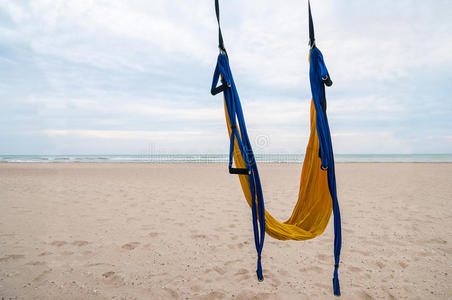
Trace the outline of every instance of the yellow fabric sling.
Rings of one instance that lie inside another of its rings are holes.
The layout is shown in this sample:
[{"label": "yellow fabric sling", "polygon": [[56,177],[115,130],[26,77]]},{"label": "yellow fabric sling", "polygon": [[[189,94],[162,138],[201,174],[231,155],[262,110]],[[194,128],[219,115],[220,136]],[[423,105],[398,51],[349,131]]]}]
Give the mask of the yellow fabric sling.
[{"label": "yellow fabric sling", "polygon": [[[321,160],[318,155],[319,151],[319,140],[317,136],[315,110],[313,102],[311,100],[311,110],[310,115],[311,131],[302,170],[298,200],[290,218],[284,222],[280,222],[273,217],[269,212],[265,211],[265,218],[266,224],[265,231],[274,238],[281,240],[306,240],[311,239],[323,233],[327,225],[332,212],[332,201],[328,187],[327,173],[321,169]],[[252,200],[249,184],[249,180],[247,175],[239,175],[239,177],[243,192],[248,203],[251,208]],[[246,168],[246,165],[239,151],[234,151],[234,158],[236,166],[240,168]],[[231,128],[225,102],[225,113],[229,136],[231,136]],[[235,149],[239,148],[235,139],[236,144]]]}]

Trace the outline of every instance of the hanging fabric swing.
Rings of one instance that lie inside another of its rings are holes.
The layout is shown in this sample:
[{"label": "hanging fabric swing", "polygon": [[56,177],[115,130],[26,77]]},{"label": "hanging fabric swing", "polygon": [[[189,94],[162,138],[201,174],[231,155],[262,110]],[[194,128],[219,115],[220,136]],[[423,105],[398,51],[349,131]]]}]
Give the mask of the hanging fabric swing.
[{"label": "hanging fabric swing", "polygon": [[[335,169],[331,138],[326,112],[325,86],[331,86],[332,82],[330,78],[321,53],[315,44],[314,31],[310,6],[308,1],[310,48],[309,58],[310,64],[310,80],[312,96],[310,112],[310,136],[305,156],[302,170],[298,200],[290,218],[284,222],[280,222],[270,215],[265,209],[262,188],[256,163],[250,142],[238,93],[232,75],[226,50],[224,46],[219,17],[219,2],[215,0],[215,8],[219,31],[219,45],[220,53],[218,57],[211,88],[212,96],[223,91],[226,122],[230,139],[229,160],[229,173],[239,175],[240,182],[246,199],[252,210],[253,227],[257,254],[257,275],[259,282],[263,280],[261,261],[265,232],[274,238],[281,240],[306,240],[311,239],[323,233],[328,223],[332,210],[334,214],[334,256],[335,260],[333,282],[333,291],[335,295],[340,295],[338,272],[341,244],[341,222],[336,190]],[[219,80],[222,84],[217,86]]]}]

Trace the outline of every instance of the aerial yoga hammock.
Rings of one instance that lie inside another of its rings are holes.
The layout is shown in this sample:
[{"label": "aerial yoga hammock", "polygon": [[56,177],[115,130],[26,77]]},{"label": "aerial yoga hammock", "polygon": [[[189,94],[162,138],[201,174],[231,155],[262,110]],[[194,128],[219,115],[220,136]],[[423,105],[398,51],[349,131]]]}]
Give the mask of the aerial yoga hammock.
[{"label": "aerial yoga hammock", "polygon": [[[312,97],[310,112],[310,136],[305,156],[302,170],[298,200],[290,218],[284,222],[279,222],[265,210],[262,188],[256,163],[247,131],[238,93],[232,75],[226,50],[224,46],[219,19],[219,2],[215,0],[215,8],[219,31],[219,45],[220,53],[218,57],[211,88],[212,96],[223,91],[226,122],[230,139],[229,160],[229,173],[239,175],[240,182],[246,199],[252,210],[253,227],[257,254],[257,276],[259,281],[263,280],[261,261],[265,232],[274,238],[281,240],[306,240],[311,239],[323,233],[328,223],[332,210],[334,214],[334,260],[333,291],[335,295],[340,296],[338,271],[341,247],[341,222],[336,190],[335,169],[331,138],[326,112],[325,86],[331,86],[332,82],[324,62],[322,54],[315,44],[314,31],[310,6],[308,1],[310,49],[309,59],[310,63],[310,78]],[[222,85],[217,86],[219,79]]]}]

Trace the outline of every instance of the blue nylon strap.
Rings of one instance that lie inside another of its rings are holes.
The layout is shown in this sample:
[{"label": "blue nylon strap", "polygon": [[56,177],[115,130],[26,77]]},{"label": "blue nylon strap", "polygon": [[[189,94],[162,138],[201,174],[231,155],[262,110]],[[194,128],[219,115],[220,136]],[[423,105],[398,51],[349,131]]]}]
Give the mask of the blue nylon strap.
[{"label": "blue nylon strap", "polygon": [[320,147],[320,153],[322,164],[322,166],[327,167],[328,184],[333,206],[334,222],[334,248],[335,266],[333,276],[333,290],[335,295],[340,295],[340,289],[338,275],[338,269],[339,265],[342,240],[341,235],[341,219],[337,196],[334,159],[330,131],[326,114],[323,110],[322,103],[326,103],[325,87],[322,79],[327,75],[329,76],[321,51],[315,46],[311,49],[310,58],[310,78],[311,90],[316,111],[316,124]]},{"label": "blue nylon strap", "polygon": [[231,99],[231,101],[226,101],[226,105],[231,128],[230,145],[229,162],[228,166],[230,170],[232,166],[235,141],[235,137],[237,138],[239,149],[244,159],[248,166],[245,149],[243,143],[238,134],[236,122],[236,114],[235,110],[236,105],[234,100],[236,92],[235,93],[230,89],[232,80],[232,76],[227,59],[227,55],[221,55],[226,58],[221,60],[224,63],[219,63],[220,61],[220,56],[219,56],[217,65],[215,69],[211,87],[211,91],[215,89],[217,85],[221,75],[222,84],[226,86],[224,93],[225,99]]},{"label": "blue nylon strap", "polygon": [[[217,64],[214,74],[212,83],[211,90],[215,89],[217,85],[221,74],[222,83],[228,86],[224,91],[224,96],[231,129],[230,149],[229,158],[229,168],[232,167],[235,140],[237,140],[241,156],[250,172],[248,176],[250,190],[252,197],[252,209],[253,228],[255,243],[257,254],[257,268],[256,272],[259,280],[262,281],[263,277],[261,258],[265,235],[265,212],[262,189],[260,182],[258,171],[251,145],[247,132],[244,118],[239,96],[231,72],[228,59],[226,54],[220,53],[218,57]],[[240,136],[238,132],[237,124],[240,129]]]}]

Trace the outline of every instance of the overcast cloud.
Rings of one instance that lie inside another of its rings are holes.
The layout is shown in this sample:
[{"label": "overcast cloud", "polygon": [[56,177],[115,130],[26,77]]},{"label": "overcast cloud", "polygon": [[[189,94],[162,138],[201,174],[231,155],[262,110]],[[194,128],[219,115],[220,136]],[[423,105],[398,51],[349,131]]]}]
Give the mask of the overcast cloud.
[{"label": "overcast cloud", "polygon": [[[64,0],[0,1],[0,154],[139,154],[151,147],[158,152],[189,153],[227,153],[228,142],[221,96],[212,97],[209,91],[217,54],[217,32],[213,1],[115,1]],[[317,45],[322,51],[334,84],[327,90],[328,110],[334,148],[337,153],[452,153],[452,37],[452,1],[328,1],[312,0]],[[229,1],[221,1],[222,24],[225,41],[247,121],[249,133],[254,141],[263,135],[268,143],[265,147],[258,147],[258,152],[279,153],[304,153],[309,132],[308,30],[306,1],[285,1],[275,6],[275,1]]]}]

